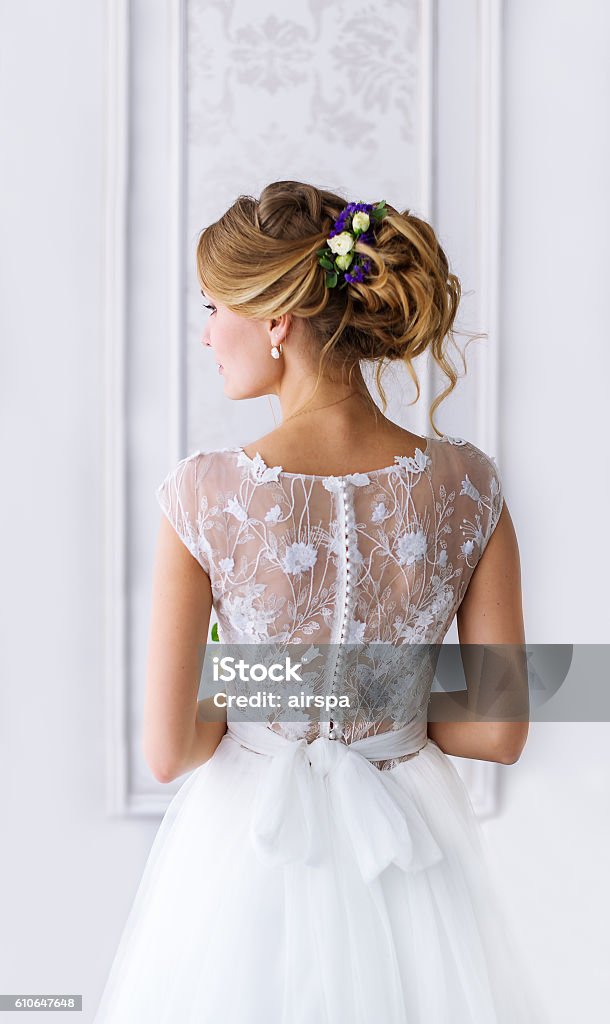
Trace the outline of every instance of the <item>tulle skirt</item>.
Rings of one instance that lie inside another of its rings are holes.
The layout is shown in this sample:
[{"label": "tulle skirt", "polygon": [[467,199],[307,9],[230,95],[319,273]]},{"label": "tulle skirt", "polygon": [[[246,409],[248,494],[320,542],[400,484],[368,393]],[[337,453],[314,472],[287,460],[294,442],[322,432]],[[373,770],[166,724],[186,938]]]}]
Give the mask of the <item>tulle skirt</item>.
[{"label": "tulle skirt", "polygon": [[168,807],[154,841],[93,1024],[427,1024],[548,1024],[530,970],[509,930],[487,866],[481,831],[462,779],[448,757],[426,737],[417,755],[383,772],[340,742],[324,739],[305,749],[303,743],[282,746],[282,758],[259,752],[246,736],[260,736],[262,751],[270,742],[265,725],[249,725],[243,734],[229,729],[211,759],[188,776]]}]

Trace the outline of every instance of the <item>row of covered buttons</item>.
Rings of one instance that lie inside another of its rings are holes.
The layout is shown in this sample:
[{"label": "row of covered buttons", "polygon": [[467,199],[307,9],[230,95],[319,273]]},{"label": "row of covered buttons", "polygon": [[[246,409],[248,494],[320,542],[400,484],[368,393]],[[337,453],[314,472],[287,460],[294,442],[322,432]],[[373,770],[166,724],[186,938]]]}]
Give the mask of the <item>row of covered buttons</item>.
[{"label": "row of covered buttons", "polygon": [[[350,533],[354,526],[354,520],[352,510],[347,503],[347,483],[345,479],[342,482],[342,490],[345,524],[346,574],[346,592],[344,612],[340,641],[341,645],[345,640],[345,633],[351,599],[351,576],[349,554],[349,541]],[[330,718],[329,729],[329,738],[334,739],[338,738],[338,733],[337,724]],[[340,647],[335,666],[335,678],[339,669],[339,660],[342,656],[342,651]]]}]

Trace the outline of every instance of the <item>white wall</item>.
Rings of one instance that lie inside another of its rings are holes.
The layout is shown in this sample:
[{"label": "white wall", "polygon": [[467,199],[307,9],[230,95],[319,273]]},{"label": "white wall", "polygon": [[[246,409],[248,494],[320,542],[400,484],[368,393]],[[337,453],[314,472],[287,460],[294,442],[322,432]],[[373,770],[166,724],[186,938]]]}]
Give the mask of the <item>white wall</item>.
[{"label": "white wall", "polygon": [[[115,947],[158,822],[108,821],[104,814],[103,565],[102,245],[104,218],[104,3],[100,0],[4,0],[0,7],[2,157],[0,258],[2,373],[2,606],[0,760],[3,785],[0,851],[0,993],[70,992],[84,995],[82,1020],[90,1020],[102,986],[102,975]],[[34,1010],[17,1019],[41,1019]],[[54,1019],[75,1019],[59,1011]]]},{"label": "white wall", "polygon": [[[102,311],[105,29],[103,0],[5,0],[0,6],[2,136],[0,283],[1,287],[3,466],[3,620],[0,763],[5,781],[0,852],[0,992],[82,992],[84,1022],[91,1019],[159,820],[107,820],[105,813],[103,653],[103,476]],[[602,642],[608,639],[605,524],[608,495],[604,391],[609,369],[605,303],[608,273],[610,149],[607,120],[610,7],[596,0],[506,0],[506,45],[503,329],[502,346],[502,463],[522,553],[528,639],[532,642]],[[532,726],[531,740],[517,766],[502,766],[503,810],[484,828],[510,911],[554,1004],[554,1024],[599,1016],[608,1003],[606,917],[608,886],[602,867],[608,858],[609,740],[608,724]],[[531,505],[542,475],[548,483],[543,504]]]},{"label": "white wall", "polygon": [[[609,562],[604,535],[610,496],[608,473],[606,395],[610,364],[606,308],[610,262],[610,124],[607,113],[610,90],[610,6],[597,0],[506,0],[505,11],[504,231],[501,357],[503,466],[521,551],[527,638],[530,643],[609,643],[610,603],[605,582]],[[608,723],[532,724],[529,742],[517,766],[502,766],[503,812],[484,826],[515,927],[551,997],[556,1024],[598,1017],[609,1001],[607,914],[609,891],[607,869],[610,846],[610,728]]]}]

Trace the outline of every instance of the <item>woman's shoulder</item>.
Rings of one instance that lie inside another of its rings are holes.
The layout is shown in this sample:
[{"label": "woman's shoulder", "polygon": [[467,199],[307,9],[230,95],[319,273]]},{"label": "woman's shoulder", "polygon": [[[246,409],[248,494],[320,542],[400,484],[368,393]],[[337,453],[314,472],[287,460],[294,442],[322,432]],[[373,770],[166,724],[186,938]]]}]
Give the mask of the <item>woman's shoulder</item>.
[{"label": "woman's shoulder", "polygon": [[494,457],[471,441],[460,437],[443,437],[443,441],[447,442],[445,450],[448,457],[447,462],[438,466],[442,478],[446,476],[463,504],[460,509],[472,509],[485,520],[482,538],[481,554],[499,519],[504,503],[504,488],[501,476]]},{"label": "woman's shoulder", "polygon": [[197,449],[178,460],[168,472],[157,488],[157,493],[164,491],[171,487],[179,492],[196,492],[206,480],[208,486],[214,484],[214,480],[225,476],[236,464],[236,458],[241,449],[237,447],[218,447],[220,448]]},{"label": "woman's shoulder", "polygon": [[230,447],[224,447],[200,449],[196,449],[179,459],[171,471],[174,472],[179,468],[188,469],[203,467],[208,468],[215,464],[226,463],[235,460],[230,458],[231,455],[236,455],[242,451],[241,446],[232,446]]},{"label": "woman's shoulder", "polygon": [[503,485],[501,475],[494,457],[471,440],[460,437],[443,435],[438,441],[434,463],[437,474],[442,480],[446,479],[451,485],[459,485],[459,495],[467,495],[478,503],[482,502],[492,507],[494,518],[499,515],[503,502]]},{"label": "woman's shoulder", "polygon": [[466,466],[468,464],[498,471],[495,458],[470,440],[460,437],[447,435],[443,435],[435,439],[438,443],[446,445],[447,459],[457,464]]}]

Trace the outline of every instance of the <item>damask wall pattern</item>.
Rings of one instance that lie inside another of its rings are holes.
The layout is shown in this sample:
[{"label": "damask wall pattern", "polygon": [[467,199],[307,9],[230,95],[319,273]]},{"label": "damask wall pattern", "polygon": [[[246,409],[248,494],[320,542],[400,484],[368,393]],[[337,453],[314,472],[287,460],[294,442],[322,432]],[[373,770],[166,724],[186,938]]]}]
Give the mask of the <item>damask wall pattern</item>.
[{"label": "damask wall pattern", "polygon": [[[427,130],[422,39],[422,20],[427,10],[427,0],[341,0],[331,3],[321,0],[287,4],[281,0],[187,0],[185,13],[186,61],[186,185],[185,218],[186,315],[187,449],[224,445],[230,440],[249,440],[235,432],[243,428],[244,412],[223,397],[221,380],[210,380],[215,368],[198,345],[204,315],[195,274],[195,246],[201,228],[217,218],[240,193],[257,195],[267,182],[280,179],[304,180],[339,191],[354,200],[375,201],[384,197],[393,204],[422,210],[422,133]],[[252,437],[272,428],[272,421],[258,422],[254,413]],[[196,398],[206,394],[205,406]]]}]

